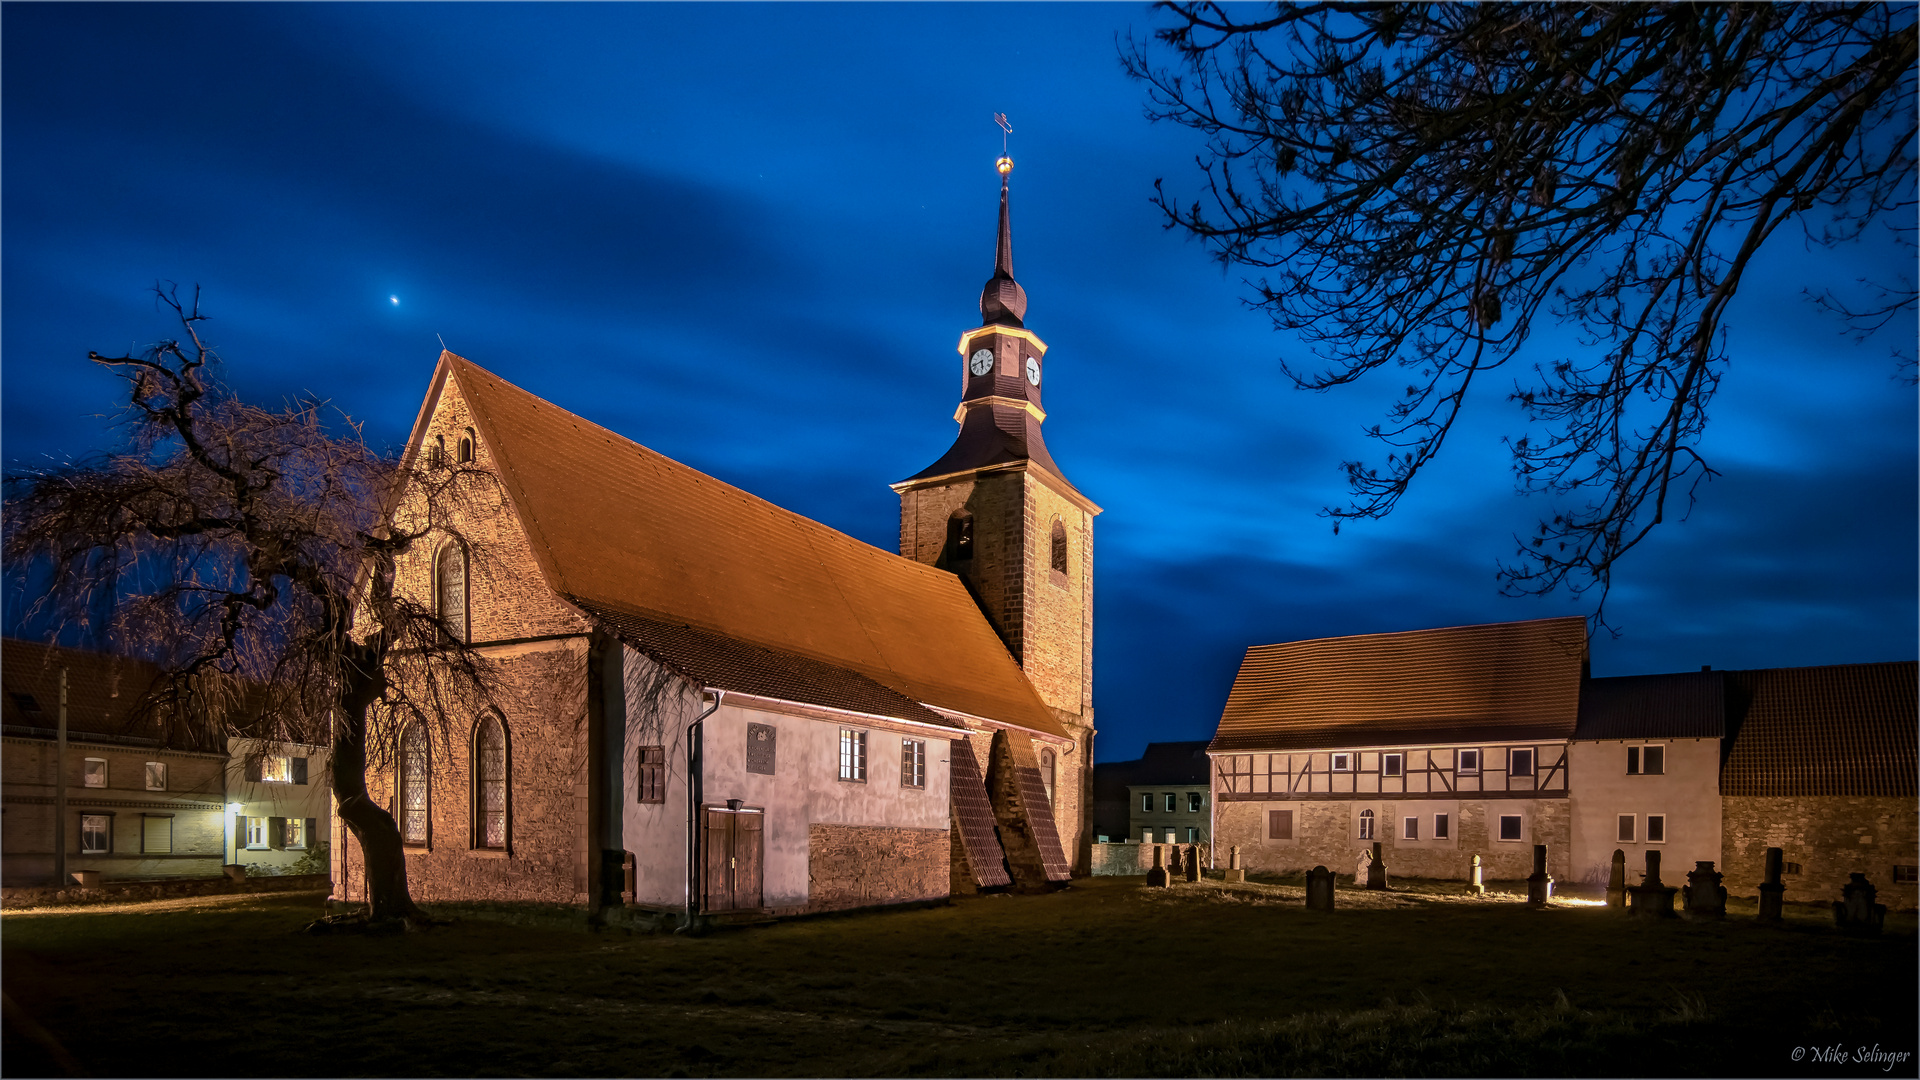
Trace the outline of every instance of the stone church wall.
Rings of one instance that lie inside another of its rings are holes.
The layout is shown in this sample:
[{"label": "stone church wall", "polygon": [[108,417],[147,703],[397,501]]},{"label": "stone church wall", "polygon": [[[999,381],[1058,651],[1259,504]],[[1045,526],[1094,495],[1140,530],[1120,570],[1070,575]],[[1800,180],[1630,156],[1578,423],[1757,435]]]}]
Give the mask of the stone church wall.
[{"label": "stone church wall", "polygon": [[[1462,800],[1453,805],[1452,843],[1402,842],[1398,837],[1401,815],[1427,815],[1435,803],[1428,800],[1360,802],[1305,800],[1219,802],[1216,808],[1213,848],[1216,866],[1224,866],[1229,849],[1239,846],[1242,867],[1252,872],[1292,873],[1323,865],[1341,876],[1352,876],[1358,855],[1375,841],[1356,838],[1353,820],[1361,808],[1375,808],[1376,834],[1390,875],[1448,880],[1469,880],[1472,855],[1480,854],[1486,880],[1524,879],[1532,870],[1532,845],[1549,844],[1549,870],[1559,881],[1569,881],[1571,820],[1567,799],[1533,800]],[[1497,841],[1490,824],[1499,814],[1521,814],[1525,825],[1521,841]],[[1293,840],[1268,840],[1267,810],[1293,810]]]},{"label": "stone church wall", "polygon": [[1758,896],[1757,885],[1764,880],[1765,848],[1782,847],[1785,862],[1800,864],[1800,873],[1783,875],[1784,899],[1790,902],[1825,902],[1841,899],[1840,889],[1852,872],[1864,872],[1878,891],[1876,899],[1891,909],[1914,909],[1920,888],[1911,881],[1894,884],[1893,869],[1895,865],[1920,866],[1920,807],[1913,798],[1856,796],[1746,797],[1723,796],[1722,873],[1731,896]]},{"label": "stone church wall", "polygon": [[810,879],[805,911],[816,912],[945,899],[949,894],[950,843],[948,830],[816,823],[809,826],[808,861]]}]

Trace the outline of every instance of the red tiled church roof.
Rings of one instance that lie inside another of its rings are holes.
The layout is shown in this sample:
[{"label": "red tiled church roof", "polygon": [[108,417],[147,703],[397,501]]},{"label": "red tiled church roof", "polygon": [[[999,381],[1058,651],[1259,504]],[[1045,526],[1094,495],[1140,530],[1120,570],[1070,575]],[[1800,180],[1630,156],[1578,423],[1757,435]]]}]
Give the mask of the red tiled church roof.
[{"label": "red tiled church roof", "polygon": [[1720,790],[1723,796],[1876,796],[1913,797],[1916,792],[1916,684],[1920,668],[1914,661],[1725,672],[1732,744],[1721,770]]},{"label": "red tiled church roof", "polygon": [[450,352],[442,352],[430,402],[452,378],[472,411],[479,436],[490,450],[552,591],[594,609],[621,612],[659,624],[687,628],[846,670],[914,702],[1066,736],[955,575],[873,547],[697,471],[551,404]]},{"label": "red tiled church roof", "polygon": [[1586,651],[1585,620],[1564,618],[1310,640],[1249,648],[1235,681],[1210,750],[1219,751],[1374,746],[1426,742],[1567,738],[1575,731]]}]

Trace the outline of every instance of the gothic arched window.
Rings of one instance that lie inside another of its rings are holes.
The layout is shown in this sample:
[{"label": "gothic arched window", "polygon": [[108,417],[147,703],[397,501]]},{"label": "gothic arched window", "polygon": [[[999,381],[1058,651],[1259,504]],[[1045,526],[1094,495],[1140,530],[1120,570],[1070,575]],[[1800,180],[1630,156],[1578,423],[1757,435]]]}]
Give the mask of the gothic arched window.
[{"label": "gothic arched window", "polygon": [[1054,804],[1057,776],[1057,759],[1055,751],[1050,748],[1044,748],[1040,755],[1040,769],[1048,801],[1050,805]]},{"label": "gothic arched window", "polygon": [[1060,520],[1056,519],[1052,523],[1051,538],[1051,571],[1064,579],[1068,572],[1068,547],[1066,530]]},{"label": "gothic arched window", "polygon": [[429,838],[429,793],[428,739],[424,725],[413,723],[404,730],[401,737],[397,800],[399,824],[403,844],[425,847]]},{"label": "gothic arched window", "polygon": [[434,597],[435,610],[450,634],[459,641],[468,641],[470,626],[468,607],[469,590],[467,551],[458,541],[450,541],[440,549],[436,558]]},{"label": "gothic arched window", "polygon": [[972,514],[964,509],[958,509],[949,517],[947,525],[946,559],[948,564],[972,560],[974,556],[974,519]]},{"label": "gothic arched window", "polygon": [[482,717],[475,730],[473,758],[473,793],[474,847],[503,850],[507,847],[508,829],[508,745],[505,727],[497,715],[489,713]]},{"label": "gothic arched window", "polygon": [[437,469],[445,466],[447,462],[445,435],[436,435],[428,448],[428,468]]},{"label": "gothic arched window", "polygon": [[474,436],[472,428],[467,428],[458,443],[457,454],[457,463],[462,464],[472,463],[474,459]]}]

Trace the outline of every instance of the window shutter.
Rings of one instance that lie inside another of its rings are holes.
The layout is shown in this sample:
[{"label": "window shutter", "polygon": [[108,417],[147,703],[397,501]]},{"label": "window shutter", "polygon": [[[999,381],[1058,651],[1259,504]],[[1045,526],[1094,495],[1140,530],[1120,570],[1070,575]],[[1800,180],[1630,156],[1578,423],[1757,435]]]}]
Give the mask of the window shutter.
[{"label": "window shutter", "polygon": [[285,819],[281,817],[269,817],[268,842],[269,846],[274,849],[285,849]]},{"label": "window shutter", "polygon": [[304,757],[294,757],[290,759],[291,765],[291,781],[297,785],[306,785],[308,781],[308,759]]},{"label": "window shutter", "polygon": [[237,849],[245,849],[247,840],[246,827],[246,817],[242,815],[234,815],[234,839],[233,846]]},{"label": "window shutter", "polygon": [[317,832],[317,819],[308,818],[304,820],[303,834],[306,850],[311,851],[318,850],[321,840]]}]

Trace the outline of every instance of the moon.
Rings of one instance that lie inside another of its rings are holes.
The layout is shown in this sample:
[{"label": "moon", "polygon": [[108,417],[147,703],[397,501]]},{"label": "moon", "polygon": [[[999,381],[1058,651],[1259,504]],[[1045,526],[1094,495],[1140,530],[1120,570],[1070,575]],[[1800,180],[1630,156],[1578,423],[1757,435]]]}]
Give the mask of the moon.
[{"label": "moon", "polygon": [[400,302],[397,295],[391,295],[390,300],[392,304],[397,306]]}]

